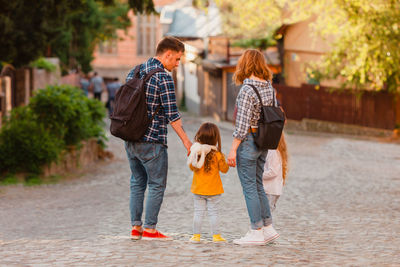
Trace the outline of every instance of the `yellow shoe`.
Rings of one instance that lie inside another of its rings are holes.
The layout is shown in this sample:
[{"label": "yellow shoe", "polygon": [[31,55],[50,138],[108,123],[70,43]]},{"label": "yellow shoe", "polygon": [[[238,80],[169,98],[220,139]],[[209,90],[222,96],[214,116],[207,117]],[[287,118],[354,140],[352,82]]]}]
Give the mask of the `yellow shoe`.
[{"label": "yellow shoe", "polygon": [[213,242],[225,242],[227,241],[223,238],[222,238],[220,234],[215,234],[217,235],[213,235]]},{"label": "yellow shoe", "polygon": [[200,236],[202,235],[198,234],[194,234],[190,239],[189,241],[192,242],[200,242]]}]

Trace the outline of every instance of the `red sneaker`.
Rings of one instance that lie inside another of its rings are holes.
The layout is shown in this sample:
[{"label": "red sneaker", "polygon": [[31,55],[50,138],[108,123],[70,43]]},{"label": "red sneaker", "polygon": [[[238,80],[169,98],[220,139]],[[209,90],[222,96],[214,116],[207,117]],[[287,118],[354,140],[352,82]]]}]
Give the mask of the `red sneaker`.
[{"label": "red sneaker", "polygon": [[132,229],[131,236],[132,239],[137,240],[141,239],[143,232],[143,231],[141,232],[135,229]]},{"label": "red sneaker", "polygon": [[142,239],[145,240],[173,240],[173,238],[166,236],[160,232],[156,230],[156,232],[152,233],[148,232],[144,230],[143,232]]}]

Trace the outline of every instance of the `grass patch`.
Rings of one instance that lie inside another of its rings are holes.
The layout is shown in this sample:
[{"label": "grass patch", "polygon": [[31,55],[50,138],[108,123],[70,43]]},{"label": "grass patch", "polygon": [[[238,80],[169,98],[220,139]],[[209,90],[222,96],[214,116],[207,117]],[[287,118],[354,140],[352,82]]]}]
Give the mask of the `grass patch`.
[{"label": "grass patch", "polygon": [[20,182],[18,178],[16,176],[12,175],[9,175],[4,178],[5,179],[0,180],[0,186],[13,185],[18,184]]},{"label": "grass patch", "polygon": [[38,176],[34,175],[30,175],[26,177],[25,180],[24,184],[27,186],[34,186],[43,184],[43,183],[42,179]]},{"label": "grass patch", "polygon": [[55,184],[59,182],[63,177],[62,175],[52,175],[47,177],[43,177],[36,175],[31,175],[27,177],[26,176],[24,183],[25,186],[35,186],[47,184]]}]

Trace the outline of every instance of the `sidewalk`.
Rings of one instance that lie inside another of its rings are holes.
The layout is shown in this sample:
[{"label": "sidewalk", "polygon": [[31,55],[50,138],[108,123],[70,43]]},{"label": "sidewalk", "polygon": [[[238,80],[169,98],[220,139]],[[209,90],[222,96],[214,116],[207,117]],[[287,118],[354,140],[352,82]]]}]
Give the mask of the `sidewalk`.
[{"label": "sidewalk", "polygon": [[[168,184],[160,214],[158,228],[174,237],[174,241],[167,242],[137,241],[130,240],[129,199],[129,184],[130,172],[122,141],[109,135],[109,148],[115,155],[114,160],[86,167],[85,175],[66,180],[58,184],[32,187],[14,186],[0,187],[0,266],[168,266],[247,266],[292,265],[333,266],[400,265],[400,208],[400,145],[315,133],[311,134],[293,131],[286,134],[290,156],[289,174],[284,192],[277,204],[277,210],[273,215],[275,227],[282,236],[273,244],[260,247],[240,247],[232,244],[232,240],[244,234],[250,226],[241,187],[235,168],[222,176],[225,192],[222,199],[221,222],[222,235],[229,241],[225,244],[214,244],[207,240],[199,244],[189,243],[193,212],[192,196],[190,192],[191,173],[186,164],[186,153],[176,134],[169,127],[169,163]],[[218,121],[222,137],[222,151],[227,155],[232,139],[233,124]],[[182,121],[188,134],[192,139],[201,122],[212,119],[195,117],[185,114]],[[206,220],[203,229],[206,240],[211,238],[209,224]]]}]

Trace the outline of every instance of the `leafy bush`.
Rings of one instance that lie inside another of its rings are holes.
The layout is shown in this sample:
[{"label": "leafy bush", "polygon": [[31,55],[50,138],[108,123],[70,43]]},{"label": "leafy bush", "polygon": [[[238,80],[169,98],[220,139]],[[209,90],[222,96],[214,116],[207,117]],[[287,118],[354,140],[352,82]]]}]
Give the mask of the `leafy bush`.
[{"label": "leafy bush", "polygon": [[103,119],[106,113],[105,107],[100,101],[92,99],[88,99],[79,88],[68,86],[49,86],[45,89],[39,90],[31,100],[28,106],[17,108],[13,110],[11,116],[6,121],[0,132],[0,173],[26,172],[36,174],[40,173],[41,169],[44,164],[48,164],[57,160],[61,152],[68,146],[79,145],[81,141],[94,137],[98,139],[100,144],[104,145],[105,138]]},{"label": "leafy bush", "polygon": [[42,57],[40,57],[40,58],[31,63],[30,66],[34,68],[45,69],[45,70],[50,72],[54,72],[56,69],[57,68],[55,64],[54,64]]},{"label": "leafy bush", "polygon": [[[86,104],[88,108],[90,119],[87,126],[88,128],[88,133],[90,137],[94,137],[98,138],[98,142],[104,147],[105,146],[105,142],[107,139],[105,135],[104,126],[105,126],[104,119],[105,115],[106,117],[106,110],[102,102],[92,99],[85,97]],[[81,90],[82,94],[84,93]]]},{"label": "leafy bush", "polygon": [[31,100],[30,105],[33,112],[37,115],[39,120],[52,132],[58,137],[64,140],[67,146],[76,145],[82,140],[92,137],[97,137],[104,140],[102,123],[105,116],[105,107],[101,102],[93,99],[89,99],[84,95],[82,91],[75,87],[64,85],[62,86],[49,86],[44,90],[40,90]]},{"label": "leafy bush", "polygon": [[62,150],[64,146],[62,141],[44,128],[43,124],[35,122],[34,115],[29,109],[29,107],[22,107],[14,111],[10,120],[5,123],[0,132],[0,171],[2,172],[7,171],[11,173],[20,172],[39,173],[41,166],[47,163],[50,163],[57,160],[59,154]]}]

